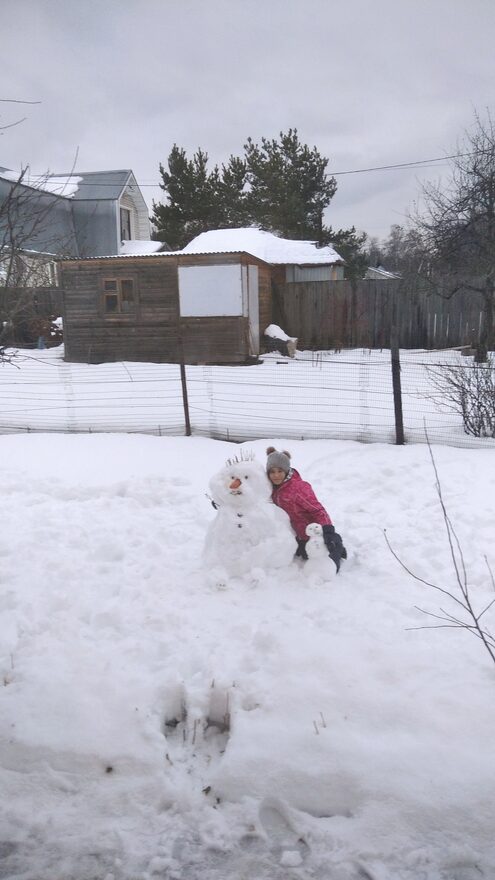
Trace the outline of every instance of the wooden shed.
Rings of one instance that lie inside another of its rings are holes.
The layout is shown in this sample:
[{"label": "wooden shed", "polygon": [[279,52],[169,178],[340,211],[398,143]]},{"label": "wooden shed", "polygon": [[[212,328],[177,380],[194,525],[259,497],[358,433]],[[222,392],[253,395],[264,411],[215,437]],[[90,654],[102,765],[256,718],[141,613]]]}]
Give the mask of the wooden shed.
[{"label": "wooden shed", "polygon": [[156,254],[60,261],[60,284],[63,291],[65,360],[75,362],[97,363],[121,360],[159,362],[179,362],[182,351],[185,363],[197,364],[246,363],[260,353],[260,333],[272,320],[271,270],[269,264],[246,252],[193,254],[168,252]]}]

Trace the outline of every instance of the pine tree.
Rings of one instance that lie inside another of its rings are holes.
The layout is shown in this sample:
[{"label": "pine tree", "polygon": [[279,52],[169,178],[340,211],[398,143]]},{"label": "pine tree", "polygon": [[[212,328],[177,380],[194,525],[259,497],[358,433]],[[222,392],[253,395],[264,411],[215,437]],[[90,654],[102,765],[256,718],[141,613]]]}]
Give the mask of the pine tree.
[{"label": "pine tree", "polygon": [[323,222],[323,214],[336,191],[336,181],[325,172],[329,160],[321,156],[316,148],[311,149],[299,141],[297,129],[290,129],[286,134],[281,132],[279,141],[262,138],[260,147],[249,138],[244,146],[247,170],[247,180],[249,185],[248,202],[249,213],[252,221],[261,227],[277,233],[283,237],[302,240],[314,240],[323,245],[326,231]]},{"label": "pine tree", "polygon": [[335,231],[328,227],[325,231],[326,243],[330,243],[345,261],[346,265],[345,273],[347,278],[351,280],[357,280],[364,277],[368,266],[368,259],[366,254],[363,249],[367,237],[366,233],[358,233],[354,226],[347,230],[340,229]]},{"label": "pine tree", "polygon": [[220,223],[219,228],[233,228],[245,226],[251,223],[247,201],[246,184],[247,169],[245,161],[238,157],[230,156],[228,164],[222,166],[222,173],[218,176],[217,187],[219,205]]},{"label": "pine tree", "polygon": [[162,179],[160,186],[168,196],[168,204],[153,203],[153,221],[156,227],[158,239],[167,242],[172,249],[180,249],[198,234],[206,229],[215,228],[217,224],[218,204],[216,193],[218,173],[216,169],[211,173],[207,170],[208,154],[199,149],[190,161],[186,155],[186,151],[174,144],[168,159],[168,172],[160,163],[160,172]]},{"label": "pine tree", "polygon": [[363,246],[366,236],[353,229],[334,231],[324,224],[324,213],[336,191],[336,180],[327,173],[328,159],[321,156],[316,147],[311,148],[301,143],[296,128],[285,133],[281,132],[278,140],[262,138],[260,146],[249,137],[244,148],[244,159],[231,155],[227,164],[208,170],[208,154],[199,149],[189,161],[184,149],[174,146],[168,158],[168,171],[160,163],[161,187],[169,199],[167,204],[153,203],[153,222],[156,228],[156,237],[168,243],[172,249],[180,249],[199,233],[213,229],[255,225],[286,238],[315,241],[319,245],[333,244],[346,261],[348,277],[361,277],[366,269]]},{"label": "pine tree", "polygon": [[168,158],[168,171],[160,163],[161,187],[168,196],[168,204],[153,203],[153,222],[156,228],[156,236],[159,240],[166,241],[172,249],[181,249],[199,233],[213,229],[243,225],[250,220],[246,212],[244,191],[246,173],[245,164],[241,159],[231,156],[227,165],[223,165],[221,173],[216,165],[212,171],[208,171],[208,154],[200,149],[194,155],[192,160],[188,159],[185,150],[174,145]]},{"label": "pine tree", "polygon": [[316,147],[310,148],[299,141],[297,129],[290,129],[286,134],[281,132],[279,141],[262,138],[261,147],[248,138],[245,148],[247,179],[250,188],[247,199],[251,222],[287,238],[316,241],[320,247],[331,243],[346,261],[346,275],[350,278],[362,278],[368,265],[363,250],[366,234],[356,232],[355,228],[335,231],[323,222],[324,213],[337,189],[335,178],[327,176],[328,159],[321,156]]}]

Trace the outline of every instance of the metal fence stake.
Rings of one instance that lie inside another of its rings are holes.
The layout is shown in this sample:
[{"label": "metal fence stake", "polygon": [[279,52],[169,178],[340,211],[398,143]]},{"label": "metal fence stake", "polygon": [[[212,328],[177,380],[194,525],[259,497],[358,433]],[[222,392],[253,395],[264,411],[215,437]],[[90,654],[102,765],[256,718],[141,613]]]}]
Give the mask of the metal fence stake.
[{"label": "metal fence stake", "polygon": [[189,411],[186,375],[183,350],[182,338],[179,335],[178,340],[178,344],[180,368],[180,373],[181,381],[185,423],[185,432],[186,436],[191,436],[190,416]]},{"label": "metal fence stake", "polygon": [[392,380],[394,403],[395,424],[396,438],[396,445],[404,445],[405,441],[404,434],[403,418],[400,367],[400,354],[398,344],[398,338],[396,326],[394,324],[391,329],[391,337],[390,341],[392,373]]}]

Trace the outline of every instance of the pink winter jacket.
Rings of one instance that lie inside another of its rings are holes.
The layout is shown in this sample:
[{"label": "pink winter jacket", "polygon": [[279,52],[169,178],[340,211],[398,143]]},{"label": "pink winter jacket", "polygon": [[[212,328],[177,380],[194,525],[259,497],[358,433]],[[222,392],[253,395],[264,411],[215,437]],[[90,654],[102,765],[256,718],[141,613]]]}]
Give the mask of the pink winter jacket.
[{"label": "pink winter jacket", "polygon": [[306,526],[313,522],[323,525],[332,525],[332,521],[325,509],[316,497],[310,484],[302,479],[297,470],[291,469],[285,481],[279,486],[274,486],[272,492],[272,501],[288,514],[292,526],[298,539],[307,539]]}]

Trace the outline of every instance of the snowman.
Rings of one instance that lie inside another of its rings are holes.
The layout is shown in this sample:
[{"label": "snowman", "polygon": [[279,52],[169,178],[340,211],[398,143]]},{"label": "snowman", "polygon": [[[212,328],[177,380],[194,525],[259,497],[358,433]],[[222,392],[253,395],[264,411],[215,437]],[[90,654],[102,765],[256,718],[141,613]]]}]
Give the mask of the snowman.
[{"label": "snowman", "polygon": [[306,534],[309,539],[305,546],[308,559],[304,566],[311,582],[315,584],[320,584],[332,580],[332,570],[331,561],[328,555],[328,550],[324,541],[322,525],[315,523],[310,523],[306,528]]},{"label": "snowman", "polygon": [[203,556],[209,582],[219,587],[225,587],[231,577],[245,578],[255,583],[263,579],[268,571],[289,566],[294,556],[295,546],[294,535],[287,514],[271,501],[271,487],[264,468],[250,456],[241,455],[228,462],[210,481],[209,486],[213,502],[217,510],[215,518],[208,528]]}]

